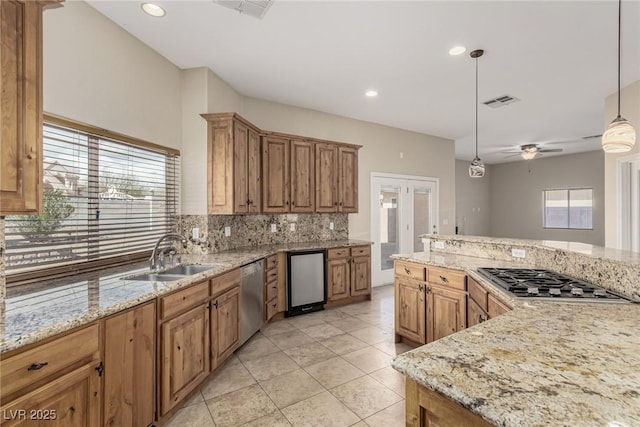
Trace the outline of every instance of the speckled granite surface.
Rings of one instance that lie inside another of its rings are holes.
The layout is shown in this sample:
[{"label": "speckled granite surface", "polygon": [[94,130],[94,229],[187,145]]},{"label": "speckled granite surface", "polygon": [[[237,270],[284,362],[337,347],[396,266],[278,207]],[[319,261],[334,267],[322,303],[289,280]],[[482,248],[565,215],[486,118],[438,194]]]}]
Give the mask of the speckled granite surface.
[{"label": "speckled granite surface", "polygon": [[[510,261],[519,260],[511,257],[511,248],[524,249],[527,257],[522,261],[538,268],[547,269],[571,276],[626,295],[636,300],[640,300],[640,253],[601,247],[582,243],[554,241],[542,241],[471,236],[446,236],[442,235],[430,236],[431,240],[431,253],[438,253],[461,254],[498,260]],[[435,249],[435,241],[444,242],[445,249]]]},{"label": "speckled granite surface", "polygon": [[198,263],[213,266],[210,270],[173,282],[150,282],[122,279],[148,270],[148,266],[146,262],[131,266],[108,269],[57,280],[49,280],[42,284],[30,285],[7,289],[7,294],[0,302],[2,308],[0,321],[5,326],[0,332],[0,353],[4,353],[136,305],[172,291],[222,273],[281,251],[287,251],[360,245],[367,245],[371,242],[355,240],[335,240],[299,243],[278,244],[244,248],[212,254],[188,255],[183,256],[183,263]]},{"label": "speckled granite surface", "polygon": [[442,394],[496,425],[526,427],[571,426],[631,427],[640,425],[640,305],[578,304],[551,303],[524,307],[398,356],[393,362],[393,367],[421,384]]}]

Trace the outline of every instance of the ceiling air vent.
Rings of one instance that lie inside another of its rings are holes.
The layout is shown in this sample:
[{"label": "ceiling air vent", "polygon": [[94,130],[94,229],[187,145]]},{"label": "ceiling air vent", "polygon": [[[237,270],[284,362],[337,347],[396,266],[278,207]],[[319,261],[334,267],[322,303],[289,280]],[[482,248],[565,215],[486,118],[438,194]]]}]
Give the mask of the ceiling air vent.
[{"label": "ceiling air vent", "polygon": [[483,104],[492,108],[497,108],[511,104],[515,102],[519,101],[519,99],[508,95],[504,95],[496,98],[491,99],[487,101],[483,102]]},{"label": "ceiling air vent", "polygon": [[222,6],[235,10],[241,14],[251,16],[258,19],[262,19],[266,14],[273,2],[273,0],[214,0],[214,2]]}]

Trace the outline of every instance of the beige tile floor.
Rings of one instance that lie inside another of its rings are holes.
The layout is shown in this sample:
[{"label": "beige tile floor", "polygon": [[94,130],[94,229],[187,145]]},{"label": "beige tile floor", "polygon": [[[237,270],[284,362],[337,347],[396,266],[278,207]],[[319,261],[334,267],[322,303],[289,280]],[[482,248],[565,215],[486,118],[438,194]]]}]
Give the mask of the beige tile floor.
[{"label": "beige tile floor", "polygon": [[166,425],[170,427],[243,426],[309,426],[330,427],[351,426],[392,427],[405,425],[404,406],[404,377],[390,367],[390,363],[394,356],[408,350],[408,346],[393,343],[393,322],[394,314],[393,285],[373,289],[372,300],[273,322],[255,335],[206,383],[184,405]]}]

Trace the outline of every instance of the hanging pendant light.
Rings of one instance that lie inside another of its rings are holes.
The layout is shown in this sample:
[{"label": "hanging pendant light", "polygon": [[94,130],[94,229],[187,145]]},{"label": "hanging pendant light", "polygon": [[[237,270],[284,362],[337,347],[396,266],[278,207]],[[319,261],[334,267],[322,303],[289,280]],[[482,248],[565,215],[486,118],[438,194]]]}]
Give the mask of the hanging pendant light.
[{"label": "hanging pendant light", "polygon": [[626,119],[622,118],[620,114],[621,96],[620,92],[621,58],[621,7],[622,1],[619,0],[618,11],[618,77],[617,110],[617,116],[609,125],[603,135],[602,140],[602,144],[603,150],[607,153],[621,153],[630,151],[634,146],[636,137],[636,133],[632,125]]},{"label": "hanging pendant light", "polygon": [[484,51],[480,49],[479,50],[475,50],[470,53],[470,56],[475,59],[476,80],[475,83],[475,156],[469,167],[469,176],[472,178],[480,178],[484,176],[485,172],[485,166],[481,159],[478,156],[478,63],[477,59],[483,55]]}]

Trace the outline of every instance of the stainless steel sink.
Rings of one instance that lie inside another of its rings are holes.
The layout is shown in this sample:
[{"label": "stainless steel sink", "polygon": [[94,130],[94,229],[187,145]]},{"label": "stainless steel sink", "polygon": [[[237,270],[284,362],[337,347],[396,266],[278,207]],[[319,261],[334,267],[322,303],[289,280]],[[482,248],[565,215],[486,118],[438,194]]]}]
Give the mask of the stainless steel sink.
[{"label": "stainless steel sink", "polygon": [[160,281],[164,282],[175,281],[183,279],[188,275],[173,274],[157,273],[145,273],[139,275],[122,278],[125,280],[136,281]]},{"label": "stainless steel sink", "polygon": [[200,273],[211,269],[216,267],[216,265],[206,265],[193,264],[189,265],[182,265],[166,270],[160,274],[167,274],[188,276]]}]

